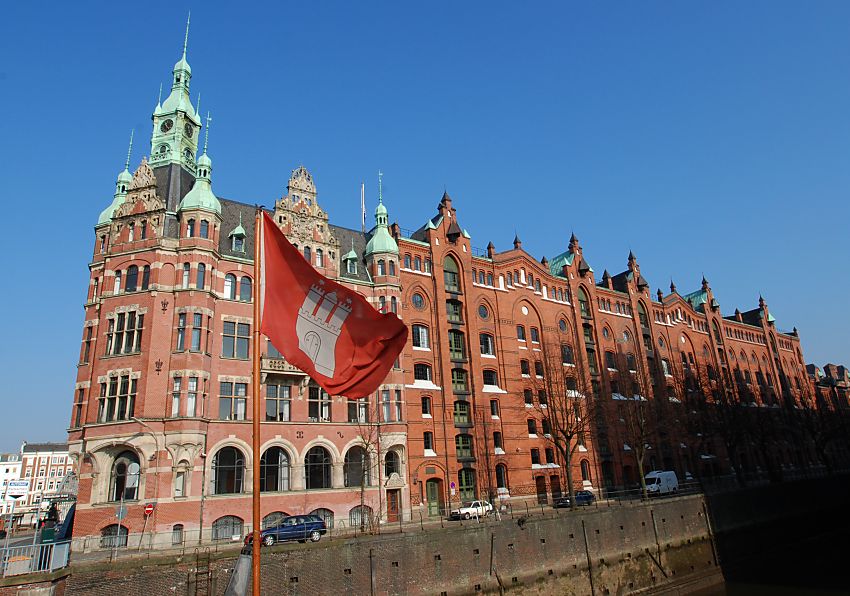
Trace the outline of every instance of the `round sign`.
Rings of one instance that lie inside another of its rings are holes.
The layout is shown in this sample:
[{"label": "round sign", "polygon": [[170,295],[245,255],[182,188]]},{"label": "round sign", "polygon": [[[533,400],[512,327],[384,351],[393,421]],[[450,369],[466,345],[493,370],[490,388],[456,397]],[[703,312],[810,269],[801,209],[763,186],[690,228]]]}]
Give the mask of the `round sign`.
[{"label": "round sign", "polygon": [[454,489],[456,486],[454,481],[453,480],[450,484],[450,488]]},{"label": "round sign", "polygon": [[149,516],[153,513],[154,509],[154,504],[152,503],[147,503],[144,508],[144,514],[145,516]]},{"label": "round sign", "polygon": [[115,510],[115,515],[118,520],[122,520],[126,517],[127,513],[127,507],[125,506],[118,506]]}]

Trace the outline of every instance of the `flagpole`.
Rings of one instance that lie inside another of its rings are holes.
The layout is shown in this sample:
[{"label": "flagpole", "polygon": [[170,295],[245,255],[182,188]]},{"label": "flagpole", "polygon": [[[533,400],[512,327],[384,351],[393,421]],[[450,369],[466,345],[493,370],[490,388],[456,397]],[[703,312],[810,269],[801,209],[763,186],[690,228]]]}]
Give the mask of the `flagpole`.
[{"label": "flagpole", "polygon": [[253,307],[253,316],[254,322],[252,363],[253,367],[252,384],[253,411],[252,430],[252,460],[253,464],[252,487],[252,520],[253,534],[252,557],[252,596],[260,596],[260,551],[261,547],[260,484],[260,418],[261,414],[260,393],[260,302],[264,290],[263,286],[261,242],[262,238],[262,210],[258,207],[255,213],[254,256],[254,265],[255,291]]}]

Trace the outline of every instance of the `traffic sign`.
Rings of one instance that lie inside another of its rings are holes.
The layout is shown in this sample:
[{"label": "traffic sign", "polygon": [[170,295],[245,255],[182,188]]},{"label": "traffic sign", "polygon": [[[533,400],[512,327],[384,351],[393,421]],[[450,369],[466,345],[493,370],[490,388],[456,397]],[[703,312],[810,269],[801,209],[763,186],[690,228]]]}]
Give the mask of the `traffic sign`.
[{"label": "traffic sign", "polygon": [[450,483],[450,488],[453,489],[456,487],[455,482],[453,481],[451,482]]},{"label": "traffic sign", "polygon": [[146,503],[144,509],[144,515],[146,516],[150,516],[153,512],[155,507],[155,503]]},{"label": "traffic sign", "polygon": [[115,515],[118,520],[122,520],[126,517],[127,513],[127,507],[122,505],[115,507]]},{"label": "traffic sign", "polygon": [[8,482],[6,493],[7,497],[14,499],[22,497],[28,493],[29,487],[29,480],[12,480]]}]

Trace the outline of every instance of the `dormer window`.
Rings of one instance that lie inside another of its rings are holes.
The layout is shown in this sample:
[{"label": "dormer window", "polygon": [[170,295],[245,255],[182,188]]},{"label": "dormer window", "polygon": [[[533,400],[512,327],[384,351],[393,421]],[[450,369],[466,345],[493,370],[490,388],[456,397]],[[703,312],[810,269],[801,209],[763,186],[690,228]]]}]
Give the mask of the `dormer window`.
[{"label": "dormer window", "polygon": [[346,269],[347,273],[352,274],[356,274],[357,272],[357,265],[356,260],[352,259],[348,259],[346,262]]},{"label": "dormer window", "polygon": [[235,252],[245,252],[244,243],[244,238],[241,236],[232,236],[232,250]]}]

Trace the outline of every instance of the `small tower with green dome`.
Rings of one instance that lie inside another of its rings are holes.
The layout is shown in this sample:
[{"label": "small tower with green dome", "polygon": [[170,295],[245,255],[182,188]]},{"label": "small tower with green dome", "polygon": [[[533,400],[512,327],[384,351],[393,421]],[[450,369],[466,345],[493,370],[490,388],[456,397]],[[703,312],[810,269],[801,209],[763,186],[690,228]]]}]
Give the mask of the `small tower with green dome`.
[{"label": "small tower with green dome", "polygon": [[124,170],[118,174],[113,200],[110,205],[100,213],[96,226],[97,227],[111,222],[113,213],[122,203],[127,194],[132,180],[132,175],[129,171],[129,165],[133,143],[134,131],[131,131],[129,145]]},{"label": "small tower with green dome", "polygon": [[388,230],[388,213],[382,199],[382,173],[379,171],[378,196],[378,205],[375,210],[375,226],[372,230],[364,254],[367,266],[376,284],[398,283],[398,245]]},{"label": "small tower with green dome", "polygon": [[205,211],[214,213],[221,217],[221,205],[211,188],[211,180],[212,162],[207,153],[210,118],[208,113],[207,118],[206,135],[203,153],[196,163],[195,183],[192,188],[181,201],[177,210],[183,220],[183,213],[187,211]]},{"label": "small tower with green dome", "polygon": [[[190,95],[191,68],[187,60],[187,51],[189,27],[189,20],[187,19],[182,55],[173,68],[171,91],[163,103],[158,103],[152,115],[153,126],[150,155],[150,164],[156,170],[167,167],[171,170],[167,175],[170,180],[174,180],[177,185],[173,191],[169,188],[167,203],[172,211],[181,196],[181,169],[191,175],[195,173],[197,149],[201,124],[200,116],[191,102]],[[173,193],[178,195],[172,198]]]}]

